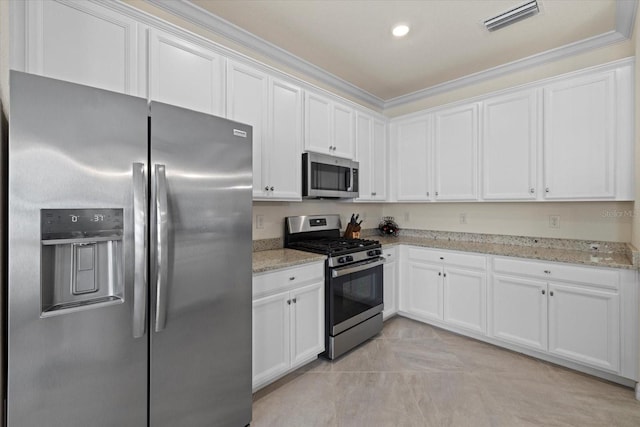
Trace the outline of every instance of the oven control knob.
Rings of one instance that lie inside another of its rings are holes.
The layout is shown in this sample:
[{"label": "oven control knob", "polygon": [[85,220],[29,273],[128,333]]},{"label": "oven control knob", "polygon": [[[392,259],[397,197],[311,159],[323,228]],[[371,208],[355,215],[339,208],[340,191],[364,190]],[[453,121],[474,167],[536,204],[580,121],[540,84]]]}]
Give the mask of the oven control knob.
[{"label": "oven control knob", "polygon": [[370,250],[367,252],[367,256],[374,256],[376,255],[376,251],[374,250]]},{"label": "oven control knob", "polygon": [[344,263],[346,262],[345,257],[339,257],[338,259],[338,263]]},{"label": "oven control knob", "polygon": [[380,249],[376,249],[375,251],[375,255],[382,255],[382,250]]},{"label": "oven control knob", "polygon": [[351,262],[354,260],[353,256],[346,256],[346,261]]}]

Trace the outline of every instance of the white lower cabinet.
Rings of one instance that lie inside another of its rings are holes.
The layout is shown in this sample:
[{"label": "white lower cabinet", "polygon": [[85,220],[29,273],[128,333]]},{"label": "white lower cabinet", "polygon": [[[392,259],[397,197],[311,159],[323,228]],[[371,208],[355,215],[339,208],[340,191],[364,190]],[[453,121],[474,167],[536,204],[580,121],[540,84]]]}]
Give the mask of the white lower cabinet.
[{"label": "white lower cabinet", "polygon": [[427,321],[431,320],[455,327],[483,334],[486,329],[486,257],[482,255],[461,254],[448,251],[437,251],[413,247],[403,247],[403,262],[400,291],[400,310],[408,314]]},{"label": "white lower cabinet", "polygon": [[385,258],[385,263],[383,269],[383,301],[384,303],[383,318],[384,320],[397,313],[398,309],[397,292],[398,271],[397,252],[397,247],[391,248],[383,248],[383,255]]},{"label": "white lower cabinet", "polygon": [[318,263],[299,267],[290,268],[262,274],[254,275],[253,286],[252,352],[253,356],[253,390],[258,389],[291,371],[315,359],[324,349],[324,263]]},{"label": "white lower cabinet", "polygon": [[[601,269],[535,261],[517,260],[497,257],[494,261],[494,273],[490,288],[490,336],[510,343],[540,351],[581,364],[619,374],[625,374],[621,370],[621,336],[634,340],[633,333],[621,329],[621,313],[620,293],[624,291],[624,286],[617,271],[609,269]],[[630,324],[630,328],[637,330],[636,325]]]},{"label": "white lower cabinet", "polygon": [[619,293],[607,290],[591,289],[584,287],[550,283],[548,287],[549,345],[549,352],[556,355],[612,371],[617,372],[619,368],[619,353],[620,339],[619,316]]}]

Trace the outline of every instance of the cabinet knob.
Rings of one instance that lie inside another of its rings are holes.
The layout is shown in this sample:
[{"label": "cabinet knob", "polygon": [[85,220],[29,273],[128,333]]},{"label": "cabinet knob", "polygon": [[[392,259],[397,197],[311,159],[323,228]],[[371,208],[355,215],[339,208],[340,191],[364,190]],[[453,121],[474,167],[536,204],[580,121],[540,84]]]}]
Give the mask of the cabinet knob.
[{"label": "cabinet knob", "polygon": [[428,192],[426,194],[428,198],[430,196],[430,192]]},{"label": "cabinet knob", "polygon": [[289,277],[290,282],[291,281],[295,280],[295,276],[290,276],[292,277]]},{"label": "cabinet knob", "polygon": [[530,188],[530,193],[533,194],[535,193],[535,189],[534,188]]},{"label": "cabinet knob", "polygon": [[549,296],[554,296],[554,292],[552,291],[551,290],[549,294],[551,295]]},{"label": "cabinet knob", "polygon": [[292,302],[293,300],[293,303],[295,303],[297,302],[297,298],[293,298]]},{"label": "cabinet knob", "polygon": [[267,186],[265,186],[264,190],[267,191],[269,191],[269,187]]},{"label": "cabinet knob", "polygon": [[545,189],[545,193],[549,193],[550,191],[550,190],[547,186]]},{"label": "cabinet knob", "polygon": [[446,273],[444,273],[443,276],[446,277],[447,277]]},{"label": "cabinet knob", "polygon": [[542,295],[545,295],[546,291],[545,290],[541,290]]},{"label": "cabinet knob", "polygon": [[438,275],[441,276],[442,274],[443,273],[439,272]]},{"label": "cabinet knob", "polygon": [[435,193],[435,196],[438,196],[439,194],[439,193],[437,190]]},{"label": "cabinet knob", "polygon": [[287,304],[290,305],[291,305],[291,300],[289,300],[291,299],[287,300]]},{"label": "cabinet knob", "polygon": [[274,187],[272,185],[270,188],[270,191],[274,191]]},{"label": "cabinet knob", "polygon": [[371,194],[372,196],[376,196],[376,192],[372,192]]},{"label": "cabinet knob", "polygon": [[547,274],[551,274],[551,271],[549,270],[544,270],[544,273]]}]

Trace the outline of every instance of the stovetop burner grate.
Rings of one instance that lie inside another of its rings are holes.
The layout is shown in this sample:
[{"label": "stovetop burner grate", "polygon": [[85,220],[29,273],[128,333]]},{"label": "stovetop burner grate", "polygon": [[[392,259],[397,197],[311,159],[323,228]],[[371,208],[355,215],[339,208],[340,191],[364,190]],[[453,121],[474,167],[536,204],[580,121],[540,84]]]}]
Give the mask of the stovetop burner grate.
[{"label": "stovetop burner grate", "polygon": [[331,255],[333,254],[350,252],[356,250],[364,250],[371,248],[380,247],[379,242],[374,240],[360,239],[333,238],[329,239],[305,240],[291,243],[288,247]]}]

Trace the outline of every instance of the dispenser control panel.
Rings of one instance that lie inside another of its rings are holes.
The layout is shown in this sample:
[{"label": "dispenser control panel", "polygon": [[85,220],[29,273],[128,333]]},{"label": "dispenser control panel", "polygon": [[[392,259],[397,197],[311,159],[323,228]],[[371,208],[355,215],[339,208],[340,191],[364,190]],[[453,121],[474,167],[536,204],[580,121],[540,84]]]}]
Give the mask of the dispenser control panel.
[{"label": "dispenser control panel", "polygon": [[98,208],[96,209],[41,209],[41,240],[71,239],[101,237],[113,237],[122,236],[123,226],[123,209]]}]

